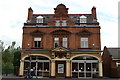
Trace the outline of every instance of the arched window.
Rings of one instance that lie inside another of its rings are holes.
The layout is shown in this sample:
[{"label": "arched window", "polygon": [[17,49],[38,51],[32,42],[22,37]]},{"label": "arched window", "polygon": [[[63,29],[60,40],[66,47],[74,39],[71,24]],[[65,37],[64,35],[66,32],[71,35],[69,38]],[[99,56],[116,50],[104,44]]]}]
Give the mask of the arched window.
[{"label": "arched window", "polygon": [[94,78],[98,77],[99,73],[99,62],[97,58],[96,57],[88,56],[79,56],[72,59],[72,77],[85,78],[90,77],[88,78],[92,77],[91,78],[93,77]]},{"label": "arched window", "polygon": [[35,22],[39,23],[43,23],[43,17],[42,16],[38,16],[37,19],[37,21]]},{"label": "arched window", "polygon": [[34,55],[30,55],[24,59],[24,75],[26,75],[30,69],[31,73],[32,72],[34,71],[35,75],[41,77],[49,77],[50,71],[50,62],[49,58],[42,56]]},{"label": "arched window", "polygon": [[87,17],[83,15],[81,16],[80,17],[80,23],[86,23],[87,21]]}]

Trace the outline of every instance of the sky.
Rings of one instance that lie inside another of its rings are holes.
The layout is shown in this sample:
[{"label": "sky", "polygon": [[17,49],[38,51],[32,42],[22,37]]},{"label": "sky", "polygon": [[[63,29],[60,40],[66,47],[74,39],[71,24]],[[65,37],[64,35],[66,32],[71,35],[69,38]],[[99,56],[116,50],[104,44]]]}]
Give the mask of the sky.
[{"label": "sky", "polygon": [[4,42],[5,46],[11,45],[12,41],[16,41],[16,47],[21,46],[22,46],[22,32],[23,24],[26,22],[28,13],[28,8],[31,7],[32,7],[34,15],[35,14],[52,14],[54,13],[54,9],[57,5],[61,3],[65,4],[68,9],[69,7],[69,9],[68,13],[73,14],[87,14],[91,13],[91,10],[93,6],[95,6],[97,11],[97,19],[100,24],[101,28],[101,49],[105,48],[104,47],[104,46],[111,47],[118,47],[118,4],[119,0],[1,0],[0,3],[0,40],[2,40]]}]

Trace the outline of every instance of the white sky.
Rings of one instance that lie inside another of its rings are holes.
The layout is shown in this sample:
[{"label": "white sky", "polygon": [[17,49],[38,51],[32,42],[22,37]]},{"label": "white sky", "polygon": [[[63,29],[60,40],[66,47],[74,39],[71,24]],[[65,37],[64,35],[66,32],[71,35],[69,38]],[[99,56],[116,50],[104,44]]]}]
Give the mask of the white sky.
[{"label": "white sky", "polygon": [[69,8],[69,13],[78,14],[91,13],[91,10],[93,6],[95,6],[97,11],[97,17],[99,24],[100,22],[101,30],[101,42],[102,50],[104,46],[111,47],[118,47],[118,1],[120,0],[1,0],[0,3],[0,40],[5,41],[3,42],[7,45],[6,46],[11,44],[12,41],[16,41],[17,45],[15,46],[21,46],[22,44],[22,31],[23,23],[26,22],[27,18],[28,10],[29,7],[33,7],[32,8],[34,12],[34,13],[39,14],[53,14],[54,12],[53,8],[55,8],[58,4],[62,3],[66,5],[67,8]]}]

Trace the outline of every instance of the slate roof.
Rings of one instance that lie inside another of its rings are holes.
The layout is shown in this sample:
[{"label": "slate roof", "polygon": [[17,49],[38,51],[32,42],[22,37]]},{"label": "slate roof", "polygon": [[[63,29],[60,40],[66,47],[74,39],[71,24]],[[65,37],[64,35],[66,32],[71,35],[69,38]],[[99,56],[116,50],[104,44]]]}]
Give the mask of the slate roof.
[{"label": "slate roof", "polygon": [[120,48],[107,48],[107,49],[109,53],[112,57],[114,59],[120,59]]},{"label": "slate roof", "polygon": [[[87,18],[87,23],[97,23],[97,21],[93,21],[93,19],[92,14],[68,14],[69,18],[71,18],[71,21],[72,19],[74,23],[79,23],[79,17],[83,15],[85,15]],[[30,22],[31,23],[36,23],[36,19],[38,16],[42,16],[44,21],[44,23],[51,22],[54,15],[55,14],[33,14],[32,19]]]}]

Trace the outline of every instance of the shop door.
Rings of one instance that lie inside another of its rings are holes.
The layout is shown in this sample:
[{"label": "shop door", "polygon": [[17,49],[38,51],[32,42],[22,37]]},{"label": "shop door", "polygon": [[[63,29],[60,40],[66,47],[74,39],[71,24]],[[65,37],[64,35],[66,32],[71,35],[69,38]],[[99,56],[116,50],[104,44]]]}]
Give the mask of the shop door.
[{"label": "shop door", "polygon": [[66,73],[66,62],[64,61],[56,61],[56,77],[65,77]]},{"label": "shop door", "polygon": [[78,70],[79,73],[78,74],[79,78],[91,78],[92,76],[92,68],[91,63],[87,63],[86,62],[82,63],[79,63],[79,69],[78,67],[79,71]]}]

